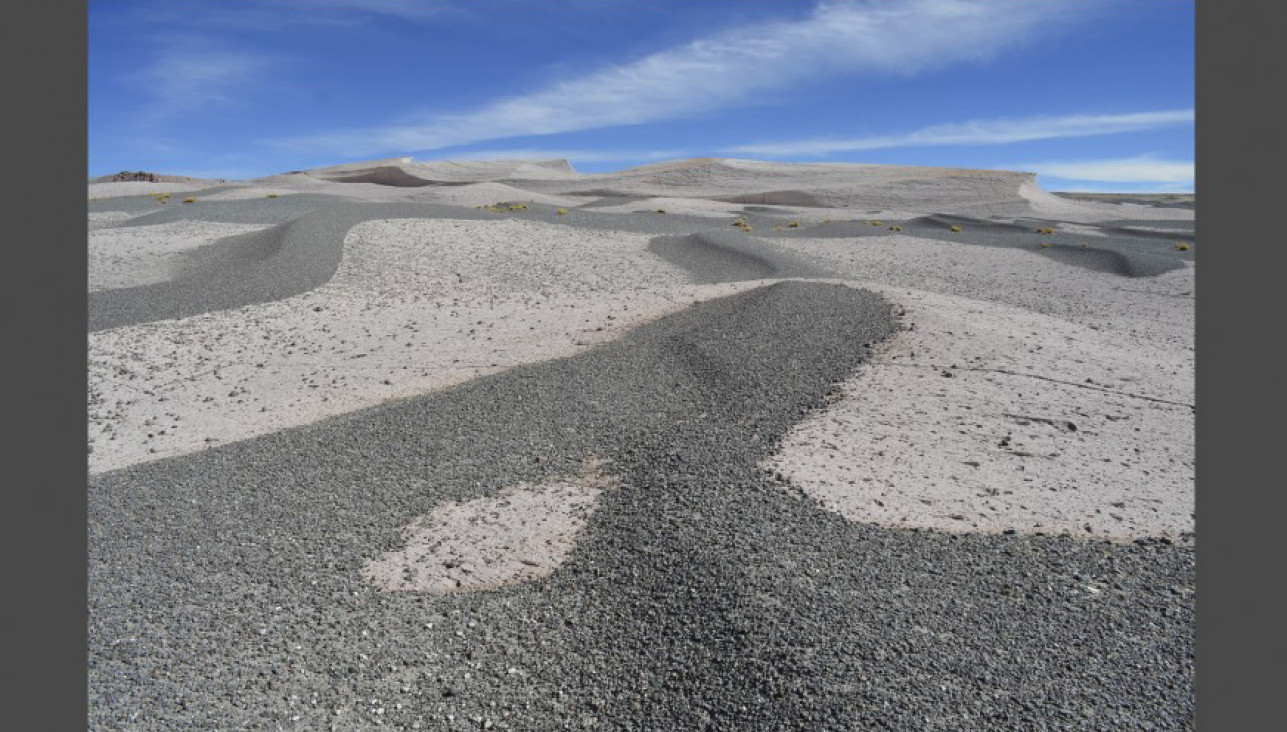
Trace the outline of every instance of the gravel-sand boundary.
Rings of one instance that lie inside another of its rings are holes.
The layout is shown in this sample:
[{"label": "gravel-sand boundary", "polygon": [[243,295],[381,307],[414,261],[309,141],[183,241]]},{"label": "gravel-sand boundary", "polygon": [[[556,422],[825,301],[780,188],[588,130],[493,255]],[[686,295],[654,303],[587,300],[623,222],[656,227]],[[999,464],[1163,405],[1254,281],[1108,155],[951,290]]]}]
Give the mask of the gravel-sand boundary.
[{"label": "gravel-sand boundary", "polygon": [[[88,202],[95,233],[140,240],[170,228],[182,234],[153,248],[183,248],[216,225],[263,227],[191,249],[170,282],[93,293],[90,298],[89,727],[97,729],[545,729],[611,726],[640,729],[1185,729],[1193,720],[1192,382],[1194,259],[1169,239],[1192,241],[1192,211],[1055,199],[1022,173],[718,160],[683,161],[586,176],[555,160],[427,164],[392,158],[209,187],[190,205],[134,195]],[[445,192],[483,197],[511,193],[528,207],[505,213],[425,201]],[[1030,241],[1045,224],[1057,230],[1048,248]],[[755,234],[728,226],[740,212]]]},{"label": "gravel-sand boundary", "polygon": [[[1181,728],[1192,715],[1193,552],[1166,544],[1116,545],[1052,537],[931,534],[855,525],[781,487],[755,467],[797,420],[826,404],[826,395],[892,327],[888,306],[873,295],[838,285],[785,283],[695,305],[574,358],[522,366],[435,394],[93,478],[89,486],[90,726],[148,729],[298,726],[541,729],[612,722],[653,729],[839,728],[984,727],[1032,728],[1089,723],[1115,728]],[[620,486],[603,493],[580,542],[551,576],[483,592],[440,596],[382,590],[362,576],[363,563],[404,546],[403,526],[441,506],[577,474],[594,455]]]}]

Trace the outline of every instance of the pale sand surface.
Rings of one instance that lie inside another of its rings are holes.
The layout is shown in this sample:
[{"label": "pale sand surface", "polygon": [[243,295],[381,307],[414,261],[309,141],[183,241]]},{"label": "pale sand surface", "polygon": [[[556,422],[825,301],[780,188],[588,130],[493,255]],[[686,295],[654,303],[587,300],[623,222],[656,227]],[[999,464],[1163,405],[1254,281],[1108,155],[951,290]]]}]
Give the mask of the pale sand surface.
[{"label": "pale sand surface", "polygon": [[844,385],[837,403],[797,425],[767,469],[784,474],[791,483],[851,520],[900,527],[925,527],[950,531],[1014,531],[1076,534],[1127,541],[1140,536],[1178,537],[1193,531],[1194,461],[1191,353],[1006,305],[864,283],[906,309],[905,320],[915,328],[900,334]]},{"label": "pale sand surface", "polygon": [[218,185],[218,181],[197,181],[191,182],[160,182],[126,181],[95,183],[88,184],[88,199],[99,199],[145,195],[156,193],[170,193],[174,195],[184,192],[191,192]]},{"label": "pale sand surface", "polygon": [[646,251],[648,237],[511,220],[484,221],[404,219],[366,222],[349,231],[340,268],[328,284],[296,297],[238,309],[96,332],[89,335],[90,471],[96,473],[304,424],[387,401],[440,389],[526,362],[566,356],[616,338],[632,326],[684,308],[693,302],[749,289],[756,283],[692,285],[683,273]]},{"label": "pale sand surface", "polygon": [[519,484],[502,489],[497,495],[440,505],[428,515],[415,519],[403,529],[404,546],[365,563],[362,576],[383,590],[445,593],[491,589],[506,584],[548,576],[558,567],[576,544],[576,537],[597,505],[599,496],[612,482],[598,473],[599,461],[587,461],[582,475],[537,485]]},{"label": "pale sand surface", "polygon": [[[185,254],[220,239],[266,228],[262,226],[189,220],[154,225],[105,228],[90,231],[88,245],[89,268],[88,287],[89,292],[138,286],[167,281],[177,274]],[[98,219],[118,224],[134,216],[126,215],[122,218]]]},{"label": "pale sand surface", "polygon": [[886,525],[954,530],[1065,532],[1123,540],[1141,536],[1178,536],[1193,531],[1194,436],[1194,362],[1194,270],[1191,266],[1156,277],[1130,280],[1067,265],[1024,251],[1004,250],[896,236],[877,239],[792,239],[779,243],[815,257],[905,308],[908,328],[843,386],[843,397],[827,410],[799,424],[767,469],[779,472],[838,512],[854,520]]},{"label": "pale sand surface", "polygon": [[[115,227],[141,214],[119,211],[106,211],[104,212],[88,212],[87,217],[87,230],[92,232],[101,229]],[[93,273],[93,264],[90,269]],[[90,246],[92,247],[92,238]]]}]

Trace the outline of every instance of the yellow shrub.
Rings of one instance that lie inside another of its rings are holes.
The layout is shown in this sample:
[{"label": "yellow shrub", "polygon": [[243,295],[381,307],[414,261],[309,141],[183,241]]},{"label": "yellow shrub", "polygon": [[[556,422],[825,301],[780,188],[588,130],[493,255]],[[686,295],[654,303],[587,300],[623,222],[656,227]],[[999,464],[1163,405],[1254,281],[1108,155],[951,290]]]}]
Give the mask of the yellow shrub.
[{"label": "yellow shrub", "polygon": [[1182,242],[1176,245],[1176,249],[1180,251],[1187,251],[1191,249],[1191,245],[1187,243]]},{"label": "yellow shrub", "polygon": [[901,226],[895,225],[889,227],[889,230],[897,232],[902,230]]},{"label": "yellow shrub", "polygon": [[800,227],[801,223],[799,220],[793,220],[786,225],[791,228],[796,228]]},{"label": "yellow shrub", "polygon": [[565,208],[560,208],[555,212],[559,215],[566,215],[569,211]]},{"label": "yellow shrub", "polygon": [[190,198],[186,198],[181,202],[186,203],[191,203],[196,202],[197,199],[192,197],[188,197]]},{"label": "yellow shrub", "polygon": [[950,231],[958,233],[962,231],[962,227],[954,225],[950,227]]}]

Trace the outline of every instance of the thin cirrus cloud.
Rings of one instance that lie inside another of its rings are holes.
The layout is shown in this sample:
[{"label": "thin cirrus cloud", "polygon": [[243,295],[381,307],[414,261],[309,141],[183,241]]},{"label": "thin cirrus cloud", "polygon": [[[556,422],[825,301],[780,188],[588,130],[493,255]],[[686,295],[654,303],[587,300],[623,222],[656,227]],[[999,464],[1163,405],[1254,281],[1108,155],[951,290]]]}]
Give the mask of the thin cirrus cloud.
[{"label": "thin cirrus cloud", "polygon": [[163,46],[150,66],[125,78],[143,91],[149,100],[144,106],[139,120],[153,123],[216,107],[225,107],[242,103],[247,89],[272,65],[273,58],[269,55],[225,47],[203,38],[172,39]]},{"label": "thin cirrus cloud", "polygon": [[820,2],[805,19],[748,25],[562,82],[532,93],[500,99],[471,112],[424,114],[405,123],[270,141],[283,148],[352,156],[378,155],[396,151],[429,150],[511,137],[541,135],[676,119],[721,108],[756,102],[764,93],[829,76],[864,73],[914,75],[959,64],[983,62],[1032,38],[1037,30],[1059,19],[1074,19],[1067,2],[1002,3],[967,0],[910,0],[898,3]]},{"label": "thin cirrus cloud", "polygon": [[937,125],[907,133],[840,139],[830,138],[758,143],[725,148],[726,152],[759,155],[769,157],[824,157],[838,153],[893,148],[957,145],[997,145],[1039,140],[1100,135],[1140,131],[1194,122],[1194,110],[1190,108],[1111,115],[1075,115],[1018,119],[984,120]]},{"label": "thin cirrus cloud", "polygon": [[455,7],[445,2],[426,2],[422,0],[310,0],[306,2],[285,3],[278,0],[238,0],[237,2],[201,3],[152,2],[138,4],[136,14],[139,20],[150,25],[187,28],[204,32],[215,30],[261,31],[296,25],[355,27],[380,18],[388,18],[417,23],[433,22],[445,12],[452,12]]},{"label": "thin cirrus cloud", "polygon": [[1049,162],[1025,164],[1019,168],[1053,178],[1077,181],[1180,184],[1192,184],[1195,177],[1195,164],[1191,161],[1181,161],[1158,159],[1151,156],[1138,156],[1133,158],[1071,162]]}]

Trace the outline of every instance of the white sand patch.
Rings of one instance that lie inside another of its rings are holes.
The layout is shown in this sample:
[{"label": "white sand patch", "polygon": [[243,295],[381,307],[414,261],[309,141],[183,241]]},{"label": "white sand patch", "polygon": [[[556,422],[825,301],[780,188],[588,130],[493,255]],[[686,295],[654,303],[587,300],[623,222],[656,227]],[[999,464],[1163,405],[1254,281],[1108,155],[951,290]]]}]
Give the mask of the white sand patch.
[{"label": "white sand patch", "polygon": [[329,284],[285,300],[185,318],[101,331],[89,335],[89,471],[107,471],[151,459],[194,452],[214,444],[252,437],[404,397],[426,393],[524,363],[572,355],[615,338],[636,325],[682,309],[696,301],[752,289],[763,282],[692,285],[686,274],[647,251],[647,236],[514,220],[480,221],[402,219],[364,222],[349,231],[340,268]]},{"label": "white sand patch", "polygon": [[1086,236],[1091,236],[1104,237],[1108,235],[1103,231],[1093,226],[1082,225],[1069,223],[1062,223],[1057,225],[1057,230],[1068,233]]},{"label": "white sand patch", "polygon": [[87,212],[87,231],[94,231],[107,228],[112,228],[131,219],[144,214],[130,212],[116,211],[109,211],[105,212]]},{"label": "white sand patch", "polygon": [[264,226],[185,220],[155,225],[97,229],[89,232],[88,247],[88,288],[89,292],[137,286],[167,281],[175,275],[185,253],[230,236],[261,230]]},{"label": "white sand patch", "polygon": [[[660,209],[669,214],[675,214],[724,218],[741,214],[746,204],[721,202],[696,199],[665,197],[658,197],[610,206],[595,206],[591,211],[611,213],[654,212]],[[779,209],[783,215],[790,215],[795,210],[783,207],[774,207]]]},{"label": "white sand patch", "polygon": [[1152,343],[1192,357],[1194,325],[1194,268],[1190,266],[1154,277],[1130,279],[1065,264],[1034,252],[927,239],[898,235],[855,239],[785,238],[773,240],[776,245],[812,257],[850,279],[1010,305],[1101,330],[1132,342]]},{"label": "white sand patch", "polygon": [[864,284],[905,307],[914,329],[900,334],[844,385],[842,399],[794,428],[765,469],[783,473],[791,482],[850,520],[899,527],[925,527],[950,531],[1005,531],[1063,533],[1126,540],[1142,536],[1177,536],[1193,530],[1194,443],[1193,384],[1192,351],[1128,338],[1014,307],[915,290]]},{"label": "white sand patch", "polygon": [[1195,212],[1191,209],[1169,208],[1157,208],[1145,205],[1128,203],[1114,203],[1074,200],[1060,197],[1042,190],[1035,179],[1024,181],[1017,192],[1032,207],[1030,216],[1083,223],[1110,221],[1115,219],[1134,220],[1194,220]]},{"label": "white sand patch", "polygon": [[390,591],[409,591],[439,594],[490,589],[511,583],[549,576],[575,547],[577,536],[596,506],[600,493],[611,484],[597,472],[598,462],[590,462],[584,475],[571,479],[537,485],[520,484],[503,489],[497,496],[444,504],[425,516],[416,519],[403,529],[405,546],[366,563],[362,574],[377,587]]},{"label": "white sand patch", "polygon": [[163,182],[122,181],[118,182],[92,183],[88,184],[88,200],[145,195],[155,193],[170,193],[174,194],[199,190],[220,184],[215,181],[185,182]]}]

